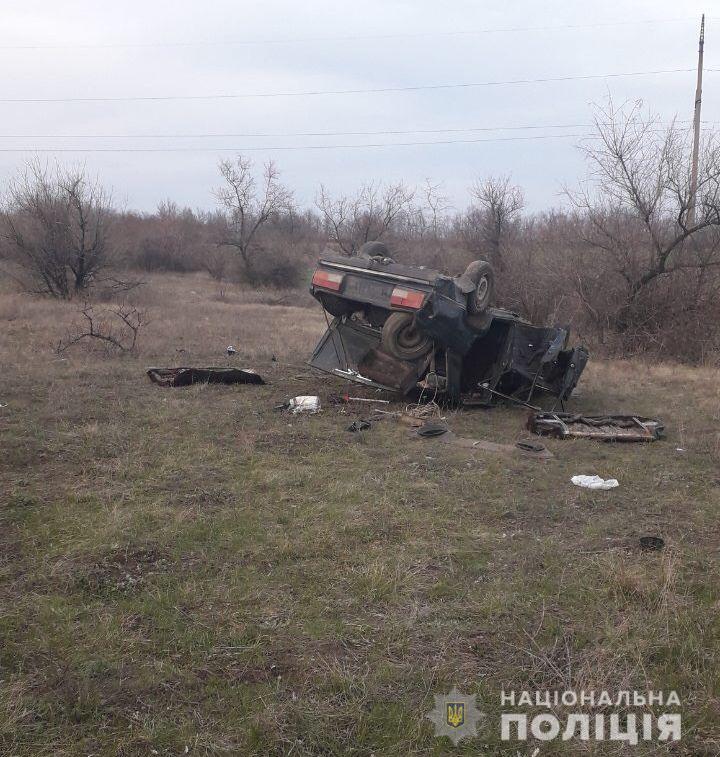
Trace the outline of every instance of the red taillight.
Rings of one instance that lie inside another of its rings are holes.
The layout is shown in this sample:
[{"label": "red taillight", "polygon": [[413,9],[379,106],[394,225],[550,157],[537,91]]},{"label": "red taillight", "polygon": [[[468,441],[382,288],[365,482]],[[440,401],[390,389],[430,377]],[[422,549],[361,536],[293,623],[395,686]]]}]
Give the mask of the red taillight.
[{"label": "red taillight", "polygon": [[425,292],[397,287],[393,291],[391,297],[391,306],[418,309],[422,306],[425,298]]},{"label": "red taillight", "polygon": [[340,290],[344,276],[343,274],[329,272],[321,269],[319,269],[314,272],[312,279],[312,285],[318,287],[335,291]]}]

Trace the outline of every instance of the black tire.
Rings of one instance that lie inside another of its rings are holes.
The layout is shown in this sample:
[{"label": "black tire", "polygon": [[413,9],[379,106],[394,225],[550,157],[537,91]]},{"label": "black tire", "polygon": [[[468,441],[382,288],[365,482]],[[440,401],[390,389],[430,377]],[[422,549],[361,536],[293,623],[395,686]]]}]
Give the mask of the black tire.
[{"label": "black tire", "polygon": [[414,315],[410,313],[394,312],[388,316],[382,329],[381,340],[381,349],[387,353],[402,360],[414,360],[424,356],[432,349],[433,343],[431,338],[416,328]]},{"label": "black tire", "polygon": [[491,305],[494,301],[495,278],[492,266],[486,261],[479,260],[470,263],[464,273],[464,276],[470,279],[476,287],[467,296],[467,309],[470,314],[475,315],[484,313]]},{"label": "black tire", "polygon": [[391,259],[388,247],[384,243],[376,241],[371,242],[367,242],[361,246],[357,252],[357,256],[367,259]]}]

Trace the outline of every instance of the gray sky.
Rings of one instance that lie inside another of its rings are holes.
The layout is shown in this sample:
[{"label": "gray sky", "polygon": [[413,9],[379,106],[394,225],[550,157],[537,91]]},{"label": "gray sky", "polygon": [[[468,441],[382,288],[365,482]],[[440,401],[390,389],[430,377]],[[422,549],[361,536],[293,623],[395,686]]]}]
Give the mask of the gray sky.
[{"label": "gray sky", "polygon": [[[693,68],[696,64],[698,24],[703,5],[692,0],[656,0],[584,2],[518,0],[504,3],[372,0],[351,3],[326,0],[245,2],[236,0],[123,2],[29,1],[5,3],[0,41],[1,99],[130,97],[269,93],[403,87]],[[273,157],[300,204],[310,205],[321,181],[334,193],[351,192],[363,181],[440,181],[456,207],[467,205],[467,187],[478,177],[507,172],[524,188],[532,210],[561,204],[560,185],[576,181],[585,169],[574,138],[520,139],[516,137],[587,133],[591,103],[603,101],[609,91],[616,101],[639,98],[664,117],[692,118],[695,73],[385,93],[224,99],[76,102],[2,102],[1,135],[0,148],[206,148],[201,152],[59,152],[62,162],[84,162],[128,208],[151,210],[165,197],[193,207],[212,208],[218,158],[233,155],[219,148],[262,148],[249,153],[258,163]],[[421,134],[296,137],[280,135],[296,132],[355,132],[485,128],[541,126],[537,129]],[[276,147],[510,138],[514,140],[356,149],[281,150]],[[720,15],[707,20],[705,68],[720,68]],[[716,90],[720,85],[720,72],[705,73],[703,119],[720,119]],[[43,137],[39,135],[191,135],[197,134],[276,134],[272,137],[97,138]],[[0,152],[0,182],[8,178],[32,153]],[[521,27],[524,31],[469,32]]]}]

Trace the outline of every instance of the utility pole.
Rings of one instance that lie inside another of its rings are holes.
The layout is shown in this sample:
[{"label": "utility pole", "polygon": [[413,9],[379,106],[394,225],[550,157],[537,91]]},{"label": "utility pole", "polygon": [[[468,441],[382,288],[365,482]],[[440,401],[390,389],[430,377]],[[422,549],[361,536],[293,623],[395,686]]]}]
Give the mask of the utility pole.
[{"label": "utility pole", "polygon": [[698,173],[701,107],[702,95],[703,56],[704,40],[704,13],[701,20],[699,43],[697,82],[695,98],[694,123],[694,135],[692,155],[692,162],[690,184],[690,191],[687,218],[687,227],[693,227],[695,220],[695,213]]}]

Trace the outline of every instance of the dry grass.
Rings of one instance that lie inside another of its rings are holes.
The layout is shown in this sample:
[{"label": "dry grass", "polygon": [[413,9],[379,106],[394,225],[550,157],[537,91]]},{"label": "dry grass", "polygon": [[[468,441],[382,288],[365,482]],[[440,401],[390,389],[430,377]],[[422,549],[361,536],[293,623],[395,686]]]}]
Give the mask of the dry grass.
[{"label": "dry grass", "polygon": [[[493,727],[457,751],[435,737],[423,714],[432,708],[432,694],[454,686],[477,693],[490,724],[497,724],[500,688],[677,689],[684,702],[684,739],[674,748],[640,745],[632,754],[718,754],[720,605],[717,528],[720,392],[718,371],[622,362],[592,364],[574,406],[583,410],[628,410],[664,418],[669,440],[650,446],[550,441],[556,459],[546,463],[502,458],[410,440],[405,429],[384,422],[357,436],[344,430],[354,415],[328,404],[318,416],[291,418],[271,408],[291,395],[319,392],[324,400],[342,386],[315,377],[302,364],[325,324],[318,308],[308,308],[305,295],[229,291],[219,300],[216,284],[201,276],[153,278],[136,296],[151,317],[137,356],[109,357],[79,346],[59,360],[52,349],[74,321],[75,305],[0,293],[0,327],[2,460],[0,467],[0,752],[16,755],[163,754],[393,755],[462,753],[513,754]],[[151,364],[228,364],[257,367],[269,386],[160,389],[146,381],[144,367]],[[449,415],[458,434],[506,442],[524,435],[522,410],[501,408]],[[595,472],[617,477],[622,485],[612,492],[590,493],[569,485],[570,475]],[[644,554],[635,547],[638,535],[660,533],[668,543],[664,553]],[[543,745],[542,755],[584,753],[576,742]],[[607,742],[587,749],[591,754],[620,754],[620,746]],[[240,351],[230,362],[223,352],[229,343]]]}]

